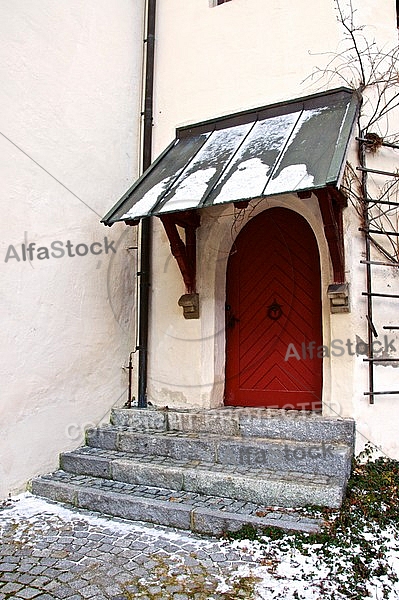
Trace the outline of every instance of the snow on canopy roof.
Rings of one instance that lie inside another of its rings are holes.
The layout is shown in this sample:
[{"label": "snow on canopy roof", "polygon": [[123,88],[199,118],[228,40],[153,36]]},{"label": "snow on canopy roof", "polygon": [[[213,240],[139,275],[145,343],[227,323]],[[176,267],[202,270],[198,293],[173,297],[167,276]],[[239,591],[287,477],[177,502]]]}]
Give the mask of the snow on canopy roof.
[{"label": "snow on canopy roof", "polygon": [[235,202],[332,186],[338,187],[343,170],[347,149],[358,108],[357,96],[351,90],[342,88],[304,98],[257,109],[178,129],[176,138],[132,186],[102,220],[107,226],[119,221],[137,220],[144,217]]}]

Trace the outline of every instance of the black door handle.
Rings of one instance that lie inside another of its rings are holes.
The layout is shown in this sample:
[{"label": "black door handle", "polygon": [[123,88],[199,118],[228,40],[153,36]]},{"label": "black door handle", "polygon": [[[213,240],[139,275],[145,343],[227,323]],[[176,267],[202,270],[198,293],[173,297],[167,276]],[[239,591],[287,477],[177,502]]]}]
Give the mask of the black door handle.
[{"label": "black door handle", "polygon": [[237,318],[233,315],[231,315],[228,320],[227,323],[227,327],[232,328],[234,328],[235,324],[235,323],[240,321],[241,320]]}]

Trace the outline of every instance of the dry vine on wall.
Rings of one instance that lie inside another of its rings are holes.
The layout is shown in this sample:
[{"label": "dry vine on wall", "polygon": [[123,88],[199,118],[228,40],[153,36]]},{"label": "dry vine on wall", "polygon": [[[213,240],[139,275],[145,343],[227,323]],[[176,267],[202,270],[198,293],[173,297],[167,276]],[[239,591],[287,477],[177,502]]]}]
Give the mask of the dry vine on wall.
[{"label": "dry vine on wall", "polygon": [[[334,0],[337,13],[337,19],[344,31],[342,50],[331,54],[326,66],[315,70],[310,79],[327,80],[328,84],[338,81],[342,84],[353,89],[358,94],[361,104],[361,108],[358,119],[359,165],[354,166],[348,163],[342,188],[359,215],[362,228],[375,233],[368,233],[370,241],[376,250],[391,262],[399,263],[399,220],[398,212],[399,194],[399,170],[392,167],[399,159],[399,131],[395,131],[395,122],[399,127],[399,49],[398,45],[388,49],[379,45],[369,34],[366,26],[356,24],[356,11],[351,0],[344,5],[338,0]],[[391,164],[388,174],[380,164]]]}]

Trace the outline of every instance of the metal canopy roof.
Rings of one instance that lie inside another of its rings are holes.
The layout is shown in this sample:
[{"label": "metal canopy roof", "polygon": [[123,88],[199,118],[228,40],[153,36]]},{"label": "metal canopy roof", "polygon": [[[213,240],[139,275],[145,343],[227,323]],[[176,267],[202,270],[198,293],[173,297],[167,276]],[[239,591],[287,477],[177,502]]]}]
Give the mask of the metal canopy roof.
[{"label": "metal canopy roof", "polygon": [[152,215],[157,215],[275,195],[322,188],[328,186],[338,186],[343,169],[347,148],[358,107],[357,97],[351,90],[342,88],[335,90],[198,124],[178,129],[176,138],[124,195],[102,221],[109,226],[118,221],[133,220]]}]

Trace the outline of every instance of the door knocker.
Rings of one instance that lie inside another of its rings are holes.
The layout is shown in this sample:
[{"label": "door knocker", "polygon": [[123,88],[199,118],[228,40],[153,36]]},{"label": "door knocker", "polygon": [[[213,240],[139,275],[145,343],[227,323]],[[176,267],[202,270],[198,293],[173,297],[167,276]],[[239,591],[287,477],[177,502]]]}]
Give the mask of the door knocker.
[{"label": "door knocker", "polygon": [[278,320],[282,315],[282,308],[280,304],[279,305],[275,298],[273,302],[269,307],[268,305],[267,316],[272,320]]}]

